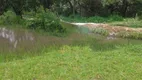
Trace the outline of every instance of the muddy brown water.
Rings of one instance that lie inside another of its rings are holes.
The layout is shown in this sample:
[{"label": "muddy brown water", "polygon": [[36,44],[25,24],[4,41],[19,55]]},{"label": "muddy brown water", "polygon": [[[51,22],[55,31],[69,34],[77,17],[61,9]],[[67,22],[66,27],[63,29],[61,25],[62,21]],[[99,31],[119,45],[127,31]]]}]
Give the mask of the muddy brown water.
[{"label": "muddy brown water", "polygon": [[[0,52],[11,51],[19,50],[28,51],[30,50],[39,48],[43,46],[54,45],[69,45],[81,42],[84,43],[90,43],[87,41],[89,41],[88,39],[94,39],[94,43],[96,43],[95,40],[97,40],[101,43],[106,43],[111,42],[125,44],[131,43],[138,44],[142,43],[142,41],[141,40],[125,39],[116,38],[110,37],[105,37],[100,35],[88,33],[83,34],[79,32],[77,33],[73,33],[69,35],[66,37],[59,37],[43,35],[39,35],[39,34],[33,31],[22,29],[11,29],[3,27],[4,28],[0,28]],[[88,37],[89,35],[89,38]]]},{"label": "muddy brown water", "polygon": [[85,41],[85,35],[82,35],[78,33],[72,34],[67,37],[58,37],[54,36],[42,35],[33,31],[22,29],[11,29],[3,27],[4,28],[0,28],[0,52],[10,51],[23,50],[28,51],[30,50],[39,48],[44,46],[57,45],[67,45],[71,44],[76,41],[82,41],[84,39]]}]

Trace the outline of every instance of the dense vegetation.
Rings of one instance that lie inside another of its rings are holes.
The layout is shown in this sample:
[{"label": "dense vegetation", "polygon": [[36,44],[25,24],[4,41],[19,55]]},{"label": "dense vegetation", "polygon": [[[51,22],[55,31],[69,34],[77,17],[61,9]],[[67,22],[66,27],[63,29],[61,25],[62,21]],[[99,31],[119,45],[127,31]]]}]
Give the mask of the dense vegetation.
[{"label": "dense vegetation", "polygon": [[142,6],[142,1],[140,0],[1,0],[0,3],[0,13],[1,15],[6,11],[9,9],[11,9],[18,15],[22,17],[23,12],[26,11],[31,11],[31,10],[36,12],[38,7],[41,5],[43,6],[46,11],[46,8],[50,9],[56,13],[60,15],[65,15],[67,16],[77,14],[83,16],[106,16],[114,14],[120,15],[124,17],[134,17],[138,15],[141,15],[142,11],[141,4]]},{"label": "dense vegetation", "polygon": [[[59,17],[60,15],[63,20],[67,20],[66,17],[70,17],[69,20],[76,21],[80,20],[84,22],[108,22],[119,21],[123,21],[123,17],[131,17],[136,18],[134,17],[141,19],[142,13],[142,9],[141,4],[142,6],[142,1],[140,0],[0,0],[0,20],[1,18],[0,24],[26,24],[31,27],[35,29],[37,28],[39,29],[43,29],[46,31],[57,32],[65,31],[61,25],[60,26],[60,21]],[[28,21],[22,20],[28,17],[29,18],[34,18],[34,21],[27,23],[25,23],[30,21]],[[50,26],[55,26],[52,28],[52,30]],[[55,29],[57,30],[53,31],[54,29],[53,28],[57,28]],[[48,25],[48,29],[47,27]]]}]

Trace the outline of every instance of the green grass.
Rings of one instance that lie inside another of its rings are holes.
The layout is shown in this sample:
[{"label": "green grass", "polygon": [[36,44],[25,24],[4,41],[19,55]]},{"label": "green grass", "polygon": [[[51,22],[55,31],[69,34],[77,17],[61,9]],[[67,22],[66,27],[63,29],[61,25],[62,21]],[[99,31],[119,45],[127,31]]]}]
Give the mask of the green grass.
[{"label": "green grass", "polygon": [[88,46],[64,46],[58,49],[54,49],[50,51],[46,50],[49,48],[45,48],[41,51],[41,55],[36,57],[21,59],[23,60],[17,60],[9,62],[4,63],[0,63],[0,80],[49,80],[141,80],[142,78],[142,51],[142,45],[126,45],[128,46],[121,47],[117,47],[117,49],[108,51],[94,51]]}]

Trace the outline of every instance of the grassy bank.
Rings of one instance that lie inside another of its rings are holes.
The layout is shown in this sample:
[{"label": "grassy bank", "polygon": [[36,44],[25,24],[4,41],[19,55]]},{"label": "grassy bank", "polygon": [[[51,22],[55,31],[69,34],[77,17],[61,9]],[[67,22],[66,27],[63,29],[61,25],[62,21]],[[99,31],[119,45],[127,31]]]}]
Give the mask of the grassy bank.
[{"label": "grassy bank", "polygon": [[86,17],[78,16],[77,15],[73,17],[69,16],[71,17],[65,17],[61,16],[60,18],[64,20],[64,21],[73,22],[88,22],[101,23],[111,22],[118,21],[123,21],[123,17],[116,15],[114,15],[106,17],[94,16],[90,17]]},{"label": "grassy bank", "polygon": [[127,18],[122,21],[113,22],[109,23],[110,25],[119,26],[126,26],[134,28],[142,28],[142,20],[137,19],[133,18]]},{"label": "grassy bank", "polygon": [[41,51],[40,55],[35,57],[23,59],[24,60],[17,60],[9,62],[4,63],[0,63],[0,79],[3,80],[9,80],[7,79],[14,80],[141,80],[142,78],[141,73],[142,75],[142,53],[142,45],[127,45],[129,46],[121,47],[117,47],[117,49],[108,51],[94,51],[88,46],[80,47],[82,46],[64,46],[58,49],[54,49],[50,51],[48,51],[46,47]]}]

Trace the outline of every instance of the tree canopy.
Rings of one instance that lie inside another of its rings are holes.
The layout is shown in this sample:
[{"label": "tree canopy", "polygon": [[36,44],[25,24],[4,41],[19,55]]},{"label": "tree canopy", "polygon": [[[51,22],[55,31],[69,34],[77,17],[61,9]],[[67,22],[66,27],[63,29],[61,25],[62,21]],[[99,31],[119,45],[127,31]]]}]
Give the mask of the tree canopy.
[{"label": "tree canopy", "polygon": [[142,0],[0,0],[0,15],[4,14],[2,13],[4,12],[8,10],[8,9],[12,9],[16,14],[16,15],[21,16],[23,13],[23,11],[30,11],[32,10],[36,12],[36,11],[39,6],[43,6],[45,10],[46,8],[50,9],[55,12],[61,15],[67,16],[77,14],[77,15],[86,16],[106,16],[114,14],[120,15],[126,17],[134,17],[136,14],[141,15],[142,11]]}]

